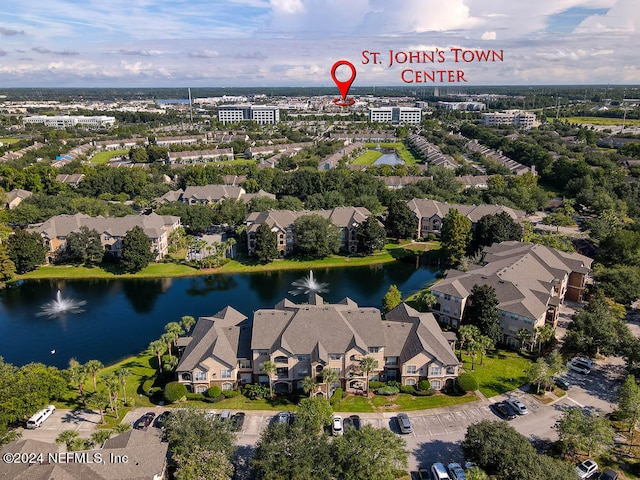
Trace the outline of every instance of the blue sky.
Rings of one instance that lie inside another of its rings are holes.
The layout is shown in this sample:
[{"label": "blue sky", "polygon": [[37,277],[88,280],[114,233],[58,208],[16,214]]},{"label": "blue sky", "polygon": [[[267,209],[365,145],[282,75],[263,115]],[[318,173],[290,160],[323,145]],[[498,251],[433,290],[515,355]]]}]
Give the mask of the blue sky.
[{"label": "blue sky", "polygon": [[[438,69],[463,70],[468,85],[523,84],[639,84],[640,13],[634,0],[401,0],[4,0],[0,6],[0,87],[53,87],[268,86],[331,86],[330,69],[336,60],[347,59],[357,67],[356,85],[402,85],[403,69],[416,71]],[[442,64],[388,65],[389,51],[402,52],[440,49],[447,53]],[[452,48],[503,51],[503,62],[454,62]],[[363,64],[363,50],[381,52],[381,65]],[[416,87],[433,86],[428,83],[412,83]],[[416,78],[413,72],[403,78]]]}]

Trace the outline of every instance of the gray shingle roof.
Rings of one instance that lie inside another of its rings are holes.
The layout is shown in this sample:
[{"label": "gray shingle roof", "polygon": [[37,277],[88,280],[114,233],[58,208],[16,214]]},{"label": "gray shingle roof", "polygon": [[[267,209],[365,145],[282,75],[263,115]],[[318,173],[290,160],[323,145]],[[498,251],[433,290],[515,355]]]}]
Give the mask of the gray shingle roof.
[{"label": "gray shingle roof", "polygon": [[260,212],[253,212],[246,217],[247,233],[255,232],[262,223],[266,223],[270,228],[284,231],[288,228],[292,227],[296,219],[304,215],[317,214],[323,217],[331,220],[333,224],[340,228],[349,227],[361,223],[372,214],[365,207],[337,207],[333,209],[309,211],[309,210],[298,211],[284,210],[271,210]]},{"label": "gray shingle roof", "polygon": [[481,218],[486,215],[494,215],[499,213],[506,212],[512,219],[517,221],[525,216],[525,212],[500,205],[473,205],[451,204],[436,201],[436,200],[415,198],[406,203],[410,209],[420,218],[431,218],[435,216],[442,218],[448,213],[450,209],[454,208],[475,223]]}]

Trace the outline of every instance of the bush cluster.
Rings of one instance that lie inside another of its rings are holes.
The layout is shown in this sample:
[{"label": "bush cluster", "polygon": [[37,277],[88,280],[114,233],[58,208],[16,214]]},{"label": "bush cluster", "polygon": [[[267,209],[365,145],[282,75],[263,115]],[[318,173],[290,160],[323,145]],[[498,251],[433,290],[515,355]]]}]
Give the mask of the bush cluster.
[{"label": "bush cluster", "polygon": [[343,397],[343,392],[342,388],[336,388],[330,400],[330,404],[334,407],[338,404]]},{"label": "bush cluster", "polygon": [[470,392],[478,390],[479,386],[477,381],[475,377],[469,373],[466,372],[459,375],[456,381],[456,385],[464,392]]},{"label": "bush cluster", "polygon": [[400,388],[400,392],[407,394],[412,394],[412,395],[416,393],[416,390],[414,386],[410,385],[402,385]]},{"label": "bush cluster", "polygon": [[221,388],[215,385],[213,385],[207,390],[206,395],[207,397],[211,398],[215,398],[219,397],[222,393],[222,392]]},{"label": "bush cluster", "polygon": [[432,388],[431,387],[429,380],[423,379],[424,380],[420,380],[417,385],[417,389],[421,391],[426,391]]},{"label": "bush cluster", "polygon": [[242,394],[241,393],[239,390],[224,390],[223,389],[222,394],[225,398],[233,398],[238,396]]},{"label": "bush cluster", "polygon": [[387,385],[383,382],[379,381],[370,381],[369,384],[369,389],[371,390],[375,390],[383,387]]},{"label": "bush cluster", "polygon": [[174,381],[167,384],[164,389],[164,399],[169,403],[173,403],[181,400],[186,398],[187,392],[186,386],[176,381]]},{"label": "bush cluster", "polygon": [[399,393],[399,389],[395,387],[389,386],[379,388],[375,390],[376,395],[389,396],[394,395]]}]

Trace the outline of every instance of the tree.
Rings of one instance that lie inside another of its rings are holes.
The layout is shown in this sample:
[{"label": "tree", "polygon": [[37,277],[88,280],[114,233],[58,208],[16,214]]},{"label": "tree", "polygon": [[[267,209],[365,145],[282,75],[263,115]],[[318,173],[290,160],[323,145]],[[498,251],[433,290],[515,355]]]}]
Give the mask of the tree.
[{"label": "tree", "polygon": [[392,284],[389,289],[387,293],[383,296],[382,302],[383,310],[386,312],[390,311],[401,303],[401,293],[395,284]]},{"label": "tree", "polygon": [[335,462],[337,470],[337,477],[346,480],[358,480],[364,478],[374,480],[392,480],[396,478],[396,472],[407,467],[409,453],[406,449],[406,444],[404,440],[386,428],[378,429],[366,424],[361,430],[351,429],[347,430],[343,436],[335,438],[331,444],[332,456]]},{"label": "tree", "polygon": [[98,360],[89,360],[84,366],[87,373],[92,376],[93,381],[94,391],[95,393],[97,390],[97,373],[105,366]]},{"label": "tree", "polygon": [[416,299],[418,306],[421,311],[429,311],[437,302],[437,297],[428,290],[424,290],[417,295]]},{"label": "tree", "polygon": [[414,214],[405,202],[401,200],[396,200],[389,205],[385,221],[385,225],[388,235],[397,239],[404,238],[412,238],[417,234],[418,224],[418,220]]},{"label": "tree", "polygon": [[374,216],[369,216],[361,224],[357,226],[355,232],[358,245],[358,250],[370,254],[377,250],[381,250],[383,248],[386,237],[386,229],[376,220]]},{"label": "tree", "polygon": [[489,480],[489,477],[483,470],[476,466],[473,466],[466,470],[465,475],[465,479],[468,480]]},{"label": "tree", "polygon": [[464,310],[462,323],[474,325],[478,326],[482,334],[490,338],[494,343],[498,343],[501,339],[502,335],[499,318],[498,307],[499,302],[496,295],[495,289],[489,285],[474,285],[469,296]]},{"label": "tree", "polygon": [[473,233],[473,242],[475,249],[479,249],[485,246],[489,246],[496,243],[513,240],[518,241],[522,239],[522,227],[516,222],[505,212],[493,215],[486,215],[480,218],[476,224]]},{"label": "tree", "polygon": [[449,264],[454,265],[458,263],[466,253],[470,241],[471,225],[471,221],[466,217],[460,214],[457,209],[451,208],[442,220],[441,233],[441,242],[443,251]]},{"label": "tree", "polygon": [[192,452],[186,455],[176,455],[174,459],[176,463],[176,467],[175,476],[176,480],[198,480],[202,479],[213,480],[226,480],[232,478],[234,470],[233,464],[223,452],[202,449],[201,447],[195,447]]},{"label": "tree", "polygon": [[142,228],[138,226],[134,226],[131,230],[127,231],[122,241],[122,246],[120,251],[121,255],[120,263],[126,272],[135,273],[146,267],[154,258],[154,254],[151,250],[151,241]]},{"label": "tree", "polygon": [[366,379],[366,390],[367,396],[369,393],[369,375],[371,371],[375,371],[378,367],[378,361],[374,357],[366,356],[361,358],[359,362],[359,366],[362,371],[365,375]]},{"label": "tree", "polygon": [[310,376],[305,376],[307,377],[304,377],[301,383],[303,391],[311,396],[312,396],[315,389],[317,385],[316,379]]},{"label": "tree", "polygon": [[148,348],[148,352],[156,355],[157,360],[158,364],[158,369],[159,373],[162,373],[162,364],[161,357],[162,351],[167,345],[161,340],[154,340],[149,344]]},{"label": "tree", "polygon": [[173,335],[169,333],[165,333],[161,335],[160,340],[166,345],[168,353],[169,353],[169,357],[172,358],[172,343],[174,339]]},{"label": "tree", "polygon": [[16,272],[16,267],[14,263],[11,259],[8,252],[7,248],[5,244],[0,243],[0,283],[5,282],[13,278]]},{"label": "tree", "polygon": [[296,423],[306,426],[304,428],[316,434],[325,426],[330,426],[333,416],[333,411],[329,402],[324,396],[313,396],[308,398],[304,398],[299,402],[296,417]]},{"label": "tree", "polygon": [[107,389],[108,394],[109,398],[110,407],[115,414],[116,418],[118,418],[118,406],[117,408],[118,394],[119,380],[113,372],[109,372],[104,378],[104,383]]},{"label": "tree", "polygon": [[275,363],[271,360],[267,360],[261,366],[260,370],[268,376],[270,392],[270,397],[273,398],[273,377],[277,371],[277,367]]},{"label": "tree", "polygon": [[98,430],[91,434],[90,439],[92,444],[98,448],[102,448],[104,444],[113,434],[115,430],[106,429]]},{"label": "tree", "polygon": [[462,352],[465,344],[470,341],[476,339],[480,338],[481,334],[479,328],[475,325],[470,325],[464,324],[459,327],[458,331],[458,335],[460,344],[460,358],[462,358]]},{"label": "tree", "polygon": [[551,373],[548,365],[546,361],[542,358],[538,358],[538,360],[530,366],[528,373],[528,381],[531,383],[536,383],[538,392],[540,389],[541,385],[544,385],[545,387],[551,383]]},{"label": "tree", "polygon": [[531,341],[533,337],[532,333],[527,329],[523,328],[517,332],[517,337],[519,341],[520,347],[521,351],[522,350],[526,349],[527,343],[528,345]]},{"label": "tree", "polygon": [[614,431],[610,424],[609,420],[594,413],[589,413],[585,414],[582,409],[574,408],[564,412],[562,417],[557,421],[554,427],[557,430],[563,450],[568,453],[572,453],[578,451],[585,451],[589,457],[593,454],[599,454],[609,449],[613,443]]},{"label": "tree", "polygon": [[45,262],[45,255],[47,250],[43,243],[42,238],[37,232],[30,233],[24,230],[17,230],[14,235],[10,236],[7,240],[7,248],[9,257],[15,266],[17,274],[22,274],[34,270]]},{"label": "tree", "polygon": [[122,387],[123,397],[123,401],[125,405],[127,404],[126,389],[126,378],[131,374],[130,370],[124,367],[121,367],[115,371],[115,375],[119,380]]},{"label": "tree", "polygon": [[480,355],[480,364],[482,367],[484,356],[488,349],[494,348],[495,344],[493,340],[489,336],[482,335],[477,339],[478,348]]},{"label": "tree", "polygon": [[228,422],[221,422],[212,416],[207,415],[206,412],[193,409],[175,409],[165,422],[165,436],[174,455],[185,457],[191,456],[194,449],[198,448],[208,451],[220,451],[231,461],[235,448],[235,434],[231,429]]},{"label": "tree", "polygon": [[325,367],[322,372],[322,378],[323,382],[326,386],[326,392],[328,400],[332,396],[331,385],[339,381],[339,375],[337,371],[331,368]]},{"label": "tree", "polygon": [[538,344],[538,355],[541,355],[542,345],[550,341],[555,335],[555,330],[550,324],[546,324],[541,327],[537,327],[535,330],[534,337]]},{"label": "tree", "polygon": [[640,388],[635,379],[634,375],[628,375],[618,390],[618,398],[617,402],[621,416],[627,420],[629,427],[629,431],[632,435],[630,444],[633,445],[633,441],[635,434],[636,427],[640,419]]},{"label": "tree", "polygon": [[186,333],[189,333],[191,328],[195,323],[195,320],[193,316],[183,316],[181,319],[181,325],[183,329],[184,329]]},{"label": "tree", "polygon": [[256,231],[255,238],[255,253],[260,263],[268,263],[277,258],[279,254],[277,246],[277,235],[265,222],[264,224],[259,225]]},{"label": "tree", "polygon": [[101,261],[104,251],[104,247],[102,246],[99,233],[94,229],[90,229],[86,226],[81,226],[78,232],[71,232],[67,237],[64,254],[65,258],[71,261],[79,263],[85,263]]},{"label": "tree", "polygon": [[341,245],[340,231],[329,219],[316,214],[299,216],[294,222],[297,248],[303,255],[308,255],[314,257],[324,257],[338,252]]},{"label": "tree", "polygon": [[79,437],[79,432],[72,430],[63,430],[58,436],[55,440],[56,444],[66,444],[67,451],[71,451],[72,447],[73,441]]},{"label": "tree", "polygon": [[88,373],[84,365],[80,364],[77,360],[73,359],[69,363],[69,377],[70,383],[77,386],[78,390],[78,395],[81,397],[83,404],[85,400],[84,392],[84,388],[88,375]]}]

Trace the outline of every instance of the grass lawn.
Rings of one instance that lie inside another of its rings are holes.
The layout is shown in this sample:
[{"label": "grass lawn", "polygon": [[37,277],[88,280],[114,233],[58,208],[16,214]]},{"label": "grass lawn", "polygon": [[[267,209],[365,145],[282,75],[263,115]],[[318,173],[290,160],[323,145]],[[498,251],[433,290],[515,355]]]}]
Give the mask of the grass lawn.
[{"label": "grass lawn", "polygon": [[135,274],[117,274],[99,267],[94,267],[63,265],[59,266],[51,265],[42,266],[35,270],[26,274],[16,276],[14,280],[54,278],[148,278],[169,277],[192,276],[202,274],[211,273],[211,271],[198,270],[184,265],[157,263],[153,263]]},{"label": "grass lawn", "polygon": [[527,372],[532,362],[530,359],[521,355],[517,352],[500,350],[496,350],[488,353],[484,358],[484,365],[479,365],[479,355],[476,360],[475,371],[471,370],[471,358],[465,354],[463,356],[463,365],[465,370],[475,376],[478,381],[480,391],[487,397],[492,397],[517,388],[527,383]]},{"label": "grass lawn", "polygon": [[343,399],[333,409],[338,412],[355,413],[380,412],[388,412],[404,410],[409,411],[422,410],[442,407],[460,404],[474,401],[478,398],[473,394],[469,394],[462,396],[454,396],[443,394],[438,394],[431,396],[415,396],[408,394],[401,393],[393,396],[384,396],[374,395],[370,400],[363,396],[358,396],[350,395]]},{"label": "grass lawn", "polygon": [[379,146],[382,148],[391,149],[395,149],[400,157],[404,160],[406,165],[416,164],[420,162],[420,159],[417,159],[407,148],[403,143],[399,142],[393,143],[369,143],[365,144],[367,148],[376,148]]},{"label": "grass lawn", "polygon": [[371,165],[379,158],[383,155],[382,152],[377,151],[373,150],[367,150],[367,151],[355,159],[351,164],[358,165]]},{"label": "grass lawn", "polygon": [[[581,117],[567,117],[560,119],[566,121],[570,123],[581,124],[590,124],[606,126],[622,126],[623,118],[592,117]],[[625,121],[625,126],[640,126],[640,120],[636,119],[628,119],[628,117]]]},{"label": "grass lawn", "polygon": [[96,153],[90,160],[90,163],[94,165],[106,164],[111,158],[128,154],[129,149],[119,149],[121,150],[104,151]]},{"label": "grass lawn", "polygon": [[20,141],[20,139],[11,137],[7,137],[5,138],[0,138],[0,142],[1,142],[6,145],[7,144],[12,144],[16,143]]}]

